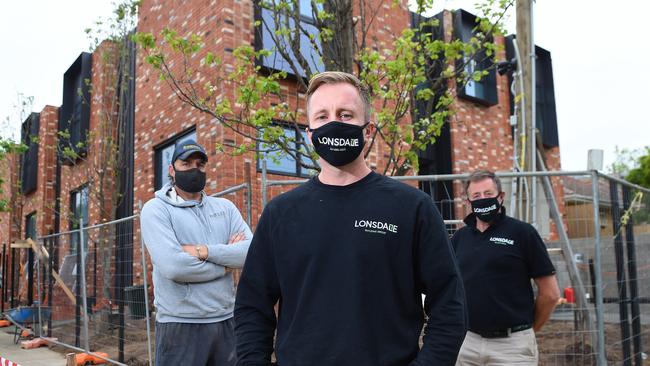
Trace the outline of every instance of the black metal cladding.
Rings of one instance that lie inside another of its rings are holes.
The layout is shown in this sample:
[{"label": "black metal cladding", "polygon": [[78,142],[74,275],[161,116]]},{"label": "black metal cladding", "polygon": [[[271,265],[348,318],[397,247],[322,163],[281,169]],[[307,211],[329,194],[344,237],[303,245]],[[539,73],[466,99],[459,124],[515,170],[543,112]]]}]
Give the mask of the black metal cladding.
[{"label": "black metal cladding", "polygon": [[555,147],[559,146],[559,142],[556,111],[552,65],[550,52],[536,45],[536,124],[542,138],[543,144],[548,147]]},{"label": "black metal cladding", "polygon": [[[449,122],[445,122],[442,127],[441,134],[436,139],[435,143],[427,146],[425,150],[418,153],[420,175],[447,174],[452,174],[451,137]],[[435,202],[445,220],[454,220],[453,197],[453,183],[449,182],[420,182],[419,188],[430,195]],[[446,90],[446,82],[442,88],[434,91],[433,101],[416,100],[415,105],[417,119],[429,117],[435,111],[435,107],[439,99]],[[426,26],[422,31],[430,33],[433,39],[442,39],[444,35],[443,13],[442,12],[433,17],[439,21],[437,27]],[[428,72],[431,79],[439,77],[442,71],[442,66],[447,62],[442,56],[433,64]],[[411,16],[412,28],[418,29],[420,22],[428,20],[412,12]],[[429,81],[415,88],[432,87],[431,82]]]},{"label": "black metal cladding", "polygon": [[[59,113],[59,131],[69,133],[69,138],[59,137],[59,149],[61,153],[66,147],[71,149],[80,156],[84,156],[87,152],[87,140],[90,116],[90,82],[92,66],[92,54],[83,52],[64,74],[63,97],[63,102]],[[71,165],[76,162],[66,158],[60,153],[63,163]]]},{"label": "black metal cladding", "polygon": [[[479,82],[471,80],[464,85],[458,87],[458,96],[475,102],[489,106],[498,104],[497,88],[496,81],[496,72],[492,56],[487,56],[484,51],[480,51],[475,54],[471,60],[465,59],[461,59],[456,62],[456,69],[465,68],[468,72],[488,70],[488,74],[484,76]],[[464,10],[458,10],[454,12],[454,34],[456,38],[464,42],[469,42],[474,35],[478,17]]]},{"label": "black metal cladding", "polygon": [[34,192],[37,188],[38,158],[38,151],[39,147],[38,140],[39,135],[40,115],[37,113],[31,113],[29,117],[22,123],[21,140],[24,145],[28,146],[28,150],[22,155],[21,162],[21,190],[22,194],[28,194]]},{"label": "black metal cladding", "polygon": [[[559,140],[554,90],[554,85],[551,53],[542,47],[536,46],[536,116],[536,128],[539,130],[543,145],[547,147],[555,147],[559,146]],[[516,39],[515,35],[509,35],[506,39],[506,56],[507,60],[511,60],[515,58],[514,48],[512,44]],[[510,89],[510,114],[514,114],[514,96]],[[509,73],[509,86],[513,80],[512,73]]]}]

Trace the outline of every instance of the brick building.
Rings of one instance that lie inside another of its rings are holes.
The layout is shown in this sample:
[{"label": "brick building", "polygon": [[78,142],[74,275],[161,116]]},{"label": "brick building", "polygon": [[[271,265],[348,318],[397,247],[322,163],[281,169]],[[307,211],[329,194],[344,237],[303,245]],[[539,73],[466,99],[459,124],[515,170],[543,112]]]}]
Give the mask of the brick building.
[{"label": "brick building", "polygon": [[[24,155],[22,161],[36,161],[37,185],[33,192],[21,195],[22,210],[15,210],[13,215],[22,222],[34,216],[38,235],[77,229],[81,219],[88,226],[138,213],[139,209],[167,179],[167,169],[175,143],[191,137],[207,147],[209,158],[206,192],[214,193],[245,182],[249,174],[251,183],[251,222],[253,229],[262,210],[261,164],[264,157],[249,153],[234,157],[217,151],[216,145],[237,146],[247,141],[215,119],[181,101],[167,83],[145,62],[144,54],[129,46],[129,68],[105,55],[116,50],[116,44],[105,42],[92,53],[82,53],[64,74],[64,95],[61,107],[46,107],[40,114],[38,158]],[[419,175],[464,173],[479,168],[501,171],[512,171],[513,133],[510,121],[512,107],[509,76],[498,75],[491,65],[478,65],[491,71],[482,81],[459,86],[452,80],[447,86],[456,97],[453,106],[456,113],[445,125],[437,143],[421,153]],[[138,31],[158,34],[165,28],[173,28],[181,35],[200,34],[207,48],[227,65],[234,63],[233,50],[243,44],[264,47],[264,31],[254,23],[265,14],[256,13],[250,0],[193,0],[182,3],[171,1],[143,1],[139,11]],[[122,274],[114,283],[115,288],[142,283],[138,221],[118,229],[126,233],[110,248],[117,257],[109,263],[110,270]],[[540,118],[548,170],[560,170],[550,54],[543,54],[548,65],[538,64],[547,74],[538,88],[549,95],[537,109],[547,114]],[[394,7],[371,1],[368,5],[379,9],[374,27],[369,30],[370,47],[384,48],[394,35],[411,26],[412,18],[405,1]],[[459,183],[420,184],[438,202],[445,219],[463,218],[464,209],[457,199],[463,194]],[[454,12],[446,11],[438,15],[441,20],[441,35],[447,40],[470,37],[475,19],[473,15],[461,10]],[[266,159],[271,179],[298,179],[308,175],[294,161]],[[52,252],[57,259],[53,268],[66,272],[66,258],[75,253],[78,239],[71,237],[52,244]],[[305,123],[303,97],[291,77],[281,83],[284,94],[300,96],[289,101],[294,109],[303,114],[298,119]],[[386,158],[387,147],[376,143],[367,159],[372,167],[380,166]],[[0,234],[5,244],[26,236],[26,225],[11,234],[3,230]],[[228,196],[242,212],[245,218],[246,195],[242,191]],[[93,258],[87,262],[101,284],[104,263]],[[108,157],[104,146],[121,135],[119,147]],[[125,73],[132,75],[128,85],[113,83],[114,78]],[[120,121],[118,128],[102,134],[106,121]],[[91,237],[83,242],[90,251],[96,250],[99,241]],[[122,92],[126,101],[119,109],[110,102]],[[269,187],[268,194],[272,197],[292,187]],[[282,70],[283,66],[266,59],[260,65]],[[102,186],[103,168],[113,169],[116,174],[106,176]],[[55,142],[57,131],[66,131],[70,134]],[[496,37],[495,43],[508,46],[506,37]],[[506,46],[497,58],[509,59]],[[170,65],[177,68],[182,59],[170,59]],[[561,184],[556,184],[555,188],[561,201]],[[204,83],[210,76],[203,75],[197,82]],[[220,93],[232,95],[233,90],[223,89]],[[111,159],[120,161],[117,165],[105,163]],[[191,60],[199,67],[200,57]],[[297,136],[302,131],[287,130]],[[552,226],[545,236],[552,236]]]}]

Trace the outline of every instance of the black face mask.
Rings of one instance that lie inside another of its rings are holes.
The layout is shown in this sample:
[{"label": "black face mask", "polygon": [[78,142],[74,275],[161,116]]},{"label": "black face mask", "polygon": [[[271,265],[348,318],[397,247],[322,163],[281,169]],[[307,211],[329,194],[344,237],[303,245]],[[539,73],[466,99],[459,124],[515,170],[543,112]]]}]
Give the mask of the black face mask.
[{"label": "black face mask", "polygon": [[184,191],[190,193],[195,193],[200,192],[204,189],[206,182],[206,173],[199,170],[199,168],[189,169],[190,170],[181,171],[174,169],[175,173],[174,184]]},{"label": "black face mask", "polygon": [[348,164],[355,160],[363,151],[364,143],[364,137],[363,130],[369,124],[367,123],[362,126],[354,125],[337,121],[333,121],[315,129],[310,129],[313,135],[311,139],[317,154],[331,165],[338,167]]},{"label": "black face mask", "polygon": [[477,218],[484,222],[492,222],[498,216],[501,206],[501,202],[500,204],[496,196],[491,198],[486,198],[470,201],[473,212]]}]

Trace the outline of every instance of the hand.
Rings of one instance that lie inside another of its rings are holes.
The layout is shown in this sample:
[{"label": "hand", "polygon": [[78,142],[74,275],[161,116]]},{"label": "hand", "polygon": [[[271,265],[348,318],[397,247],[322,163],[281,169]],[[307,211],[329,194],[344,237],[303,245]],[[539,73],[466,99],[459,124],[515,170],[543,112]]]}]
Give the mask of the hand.
[{"label": "hand", "polygon": [[246,239],[244,232],[240,232],[233,234],[229,240],[228,243],[229,244],[235,243]]},{"label": "hand", "polygon": [[184,244],[186,245],[182,245],[182,247],[183,251],[190,255],[195,257],[203,261],[207,259],[209,252],[208,254],[208,249],[206,245],[205,245]]}]

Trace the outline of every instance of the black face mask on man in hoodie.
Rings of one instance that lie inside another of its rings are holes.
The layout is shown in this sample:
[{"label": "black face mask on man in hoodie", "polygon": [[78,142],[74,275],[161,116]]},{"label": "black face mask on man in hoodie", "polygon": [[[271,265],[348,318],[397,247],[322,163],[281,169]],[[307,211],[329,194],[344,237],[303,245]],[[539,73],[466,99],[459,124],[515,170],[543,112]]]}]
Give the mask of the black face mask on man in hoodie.
[{"label": "black face mask on man in hoodie", "polygon": [[200,192],[204,189],[206,182],[206,173],[197,168],[181,171],[174,169],[175,173],[174,183],[177,187],[186,192],[191,193],[196,193]]}]

